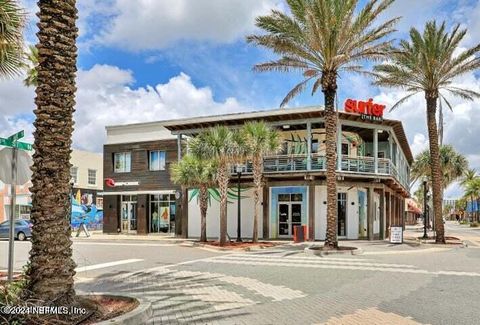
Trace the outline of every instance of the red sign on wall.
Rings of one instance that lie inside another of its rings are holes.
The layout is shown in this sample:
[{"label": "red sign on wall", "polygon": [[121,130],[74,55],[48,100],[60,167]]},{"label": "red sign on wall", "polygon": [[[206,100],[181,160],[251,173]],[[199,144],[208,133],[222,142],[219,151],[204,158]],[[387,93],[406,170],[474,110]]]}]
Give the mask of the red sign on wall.
[{"label": "red sign on wall", "polygon": [[376,121],[383,121],[383,113],[386,106],[374,103],[372,97],[367,101],[362,101],[358,100],[348,99],[345,102],[344,108],[345,112],[353,113],[357,113],[361,115],[362,119]]}]

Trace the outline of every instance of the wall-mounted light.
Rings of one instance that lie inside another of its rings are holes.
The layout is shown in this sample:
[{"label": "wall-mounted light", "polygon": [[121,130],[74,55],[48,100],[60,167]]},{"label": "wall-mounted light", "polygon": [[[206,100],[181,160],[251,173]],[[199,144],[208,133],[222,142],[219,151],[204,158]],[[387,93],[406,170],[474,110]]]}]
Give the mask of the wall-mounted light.
[{"label": "wall-mounted light", "polygon": [[323,204],[326,205],[328,203],[325,201],[323,201]]},{"label": "wall-mounted light", "polygon": [[379,135],[380,134],[384,132],[384,130],[380,130],[382,129],[378,130]]},{"label": "wall-mounted light", "polygon": [[283,125],[282,128],[285,129],[290,129],[290,125]]}]

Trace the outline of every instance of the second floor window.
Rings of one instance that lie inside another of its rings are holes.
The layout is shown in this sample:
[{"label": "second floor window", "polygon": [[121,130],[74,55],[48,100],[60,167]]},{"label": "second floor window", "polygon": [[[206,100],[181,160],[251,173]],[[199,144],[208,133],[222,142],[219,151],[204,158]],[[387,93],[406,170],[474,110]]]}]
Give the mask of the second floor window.
[{"label": "second floor window", "polygon": [[115,153],[114,156],[114,172],[118,173],[129,172],[131,171],[131,153],[129,152],[123,152],[121,153]]},{"label": "second floor window", "polygon": [[78,167],[71,167],[70,170],[70,176],[71,180],[73,183],[74,184],[78,184]]},{"label": "second floor window", "polygon": [[96,185],[96,173],[97,171],[92,169],[88,169],[88,185]]},{"label": "second floor window", "polygon": [[165,158],[166,156],[165,151],[150,151],[149,154],[149,170],[153,171],[164,170],[165,170]]}]

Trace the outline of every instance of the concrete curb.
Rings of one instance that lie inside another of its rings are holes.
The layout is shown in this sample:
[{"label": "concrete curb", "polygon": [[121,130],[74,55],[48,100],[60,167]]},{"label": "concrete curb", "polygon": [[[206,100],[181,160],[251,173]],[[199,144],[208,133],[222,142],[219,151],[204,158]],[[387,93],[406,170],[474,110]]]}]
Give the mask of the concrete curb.
[{"label": "concrete curb", "polygon": [[99,293],[95,292],[94,295],[101,295],[116,296],[132,298],[138,300],[139,304],[135,309],[127,313],[117,317],[107,320],[96,323],[94,324],[99,325],[107,325],[111,324],[120,325],[133,325],[144,324],[151,320],[153,316],[153,311],[151,303],[149,300],[130,295],[123,293],[101,292]]},{"label": "concrete curb", "polygon": [[272,246],[265,246],[260,244],[260,245],[248,247],[240,248],[228,248],[222,247],[196,242],[191,242],[189,243],[184,243],[180,244],[180,246],[187,247],[196,247],[205,248],[217,251],[226,251],[230,252],[241,251],[263,251],[261,250],[277,247],[282,245]]},{"label": "concrete curb", "polygon": [[360,255],[364,252],[362,248],[360,248],[356,247],[356,249],[350,250],[332,250],[324,251],[316,249],[314,249],[310,247],[306,247],[304,250],[305,254],[312,256],[319,256],[321,257],[331,255]]}]

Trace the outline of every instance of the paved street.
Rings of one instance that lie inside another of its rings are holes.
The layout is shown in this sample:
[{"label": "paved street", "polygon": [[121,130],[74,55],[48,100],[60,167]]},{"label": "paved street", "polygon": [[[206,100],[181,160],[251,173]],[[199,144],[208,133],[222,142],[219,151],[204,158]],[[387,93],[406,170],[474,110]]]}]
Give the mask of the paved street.
[{"label": "paved street", "polygon": [[[305,255],[301,246],[288,245],[278,248],[252,252],[218,252],[195,247],[184,247],[169,241],[99,240],[93,238],[74,241],[75,258],[78,264],[77,292],[122,292],[152,299],[155,317],[151,324],[479,324],[477,303],[480,298],[480,238],[479,231],[447,222],[448,235],[469,237],[471,243],[468,248],[402,245],[396,246],[378,242],[354,241],[345,244],[359,246],[365,251],[361,256],[339,255],[324,258]],[[18,268],[26,260],[30,243],[17,243]],[[6,268],[6,241],[0,243],[1,253],[0,268]]]}]

